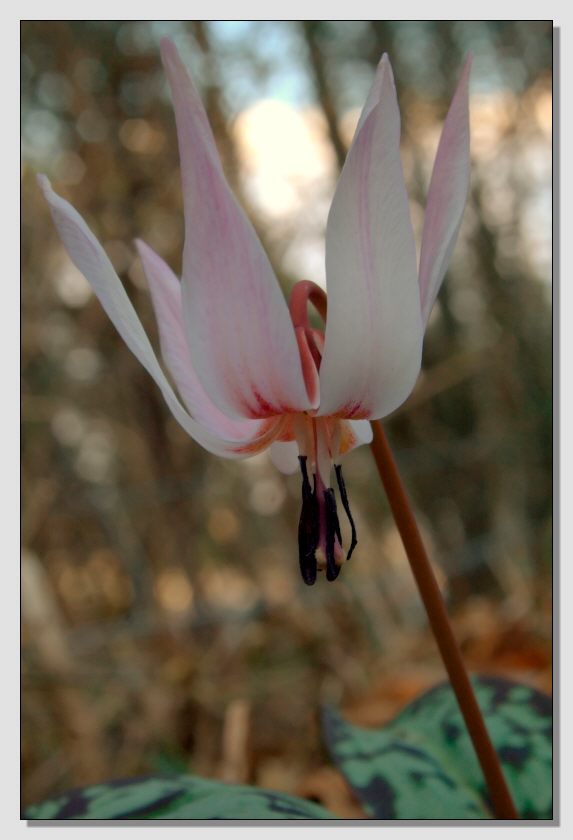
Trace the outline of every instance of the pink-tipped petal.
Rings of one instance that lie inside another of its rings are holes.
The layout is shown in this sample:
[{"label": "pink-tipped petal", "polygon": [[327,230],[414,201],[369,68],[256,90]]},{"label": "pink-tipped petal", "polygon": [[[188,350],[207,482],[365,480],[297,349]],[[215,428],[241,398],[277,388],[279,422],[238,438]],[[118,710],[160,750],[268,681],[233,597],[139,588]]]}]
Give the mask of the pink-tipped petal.
[{"label": "pink-tipped petal", "polygon": [[252,420],[237,420],[229,418],[215,406],[203,387],[195,372],[191,361],[182,314],[181,287],[180,281],[165,262],[144,242],[137,240],[136,244],[148,282],[158,325],[162,355],[166,366],[170,373],[185,404],[193,418],[219,436],[226,438],[241,440],[255,437],[264,421]]},{"label": "pink-tipped petal", "polygon": [[400,117],[389,60],[384,55],[379,72],[379,99],[364,121],[352,144],[339,181],[328,219],[326,235],[326,262],[328,309],[324,354],[320,371],[321,415],[333,414],[350,418],[377,418],[387,415],[406,399],[413,387],[420,368],[423,337],[416,266],[416,253],[400,156]]},{"label": "pink-tipped petal", "polygon": [[162,54],[173,97],[180,150],[185,212],[185,240],[182,287],[183,309],[191,358],[195,371],[213,402],[227,415],[238,418],[260,418],[308,409],[311,405],[306,391],[296,339],[286,303],[266,255],[251,225],[225,181],[203,107],[173,43],[165,39],[162,43]]},{"label": "pink-tipped petal", "polygon": [[77,211],[66,201],[56,194],[45,176],[38,176],[38,182],[48,203],[55,224],[66,250],[72,261],[87,280],[116,328],[130,349],[156,382],[174,416],[191,437],[212,453],[231,458],[246,457],[269,446],[282,429],[285,421],[279,420],[258,424],[252,439],[224,439],[191,418],[181,405],[160,366],[149,340],[120,280],[104,250]]},{"label": "pink-tipped petal", "polygon": [[423,228],[419,274],[420,297],[423,321],[427,322],[450,260],[460,227],[469,189],[470,177],[469,120],[469,81],[471,62],[471,55],[466,61],[443,128],[432,173]]}]

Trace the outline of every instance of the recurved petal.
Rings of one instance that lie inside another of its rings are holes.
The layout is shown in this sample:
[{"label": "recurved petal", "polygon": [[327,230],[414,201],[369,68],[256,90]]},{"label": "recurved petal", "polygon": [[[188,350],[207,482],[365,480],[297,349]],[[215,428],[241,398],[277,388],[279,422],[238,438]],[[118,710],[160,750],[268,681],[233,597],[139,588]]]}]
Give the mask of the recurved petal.
[{"label": "recurved petal", "polygon": [[311,405],[304,382],[296,339],[286,303],[266,255],[251,225],[225,181],[203,107],[174,45],[168,40],[162,42],[162,53],[173,97],[180,150],[185,212],[185,244],[183,262],[182,297],[188,344],[195,371],[213,402],[227,415],[238,418],[260,418],[308,409]]},{"label": "recurved petal", "polygon": [[326,235],[326,262],[328,309],[324,354],[320,371],[321,415],[333,414],[350,418],[377,418],[389,414],[408,396],[419,372],[423,337],[416,266],[416,253],[400,156],[400,118],[389,60],[384,56],[380,66],[379,97],[355,136],[340,178],[328,219]]},{"label": "recurved petal", "polygon": [[72,206],[53,191],[47,177],[40,175],[38,182],[49,205],[52,217],[66,250],[72,261],[86,278],[116,328],[130,349],[153,378],[161,390],[165,400],[177,420],[188,433],[206,449],[212,453],[232,458],[246,457],[269,446],[281,429],[284,421],[268,421],[257,426],[256,434],[250,439],[226,439],[213,433],[191,418],[181,405],[161,368],[141,323],[107,255],[82,218]]},{"label": "recurved petal", "polygon": [[457,238],[468,193],[470,180],[469,118],[469,81],[471,62],[471,55],[466,61],[443,128],[432,173],[423,228],[419,274],[420,295],[423,319],[426,324],[444,276]]},{"label": "recurved petal", "polygon": [[159,331],[161,349],[164,362],[171,375],[184,402],[193,418],[217,435],[226,438],[243,440],[255,437],[265,421],[255,420],[238,420],[229,418],[215,406],[203,387],[192,365],[183,320],[180,281],[166,263],[144,242],[137,240],[136,244],[150,289]]}]

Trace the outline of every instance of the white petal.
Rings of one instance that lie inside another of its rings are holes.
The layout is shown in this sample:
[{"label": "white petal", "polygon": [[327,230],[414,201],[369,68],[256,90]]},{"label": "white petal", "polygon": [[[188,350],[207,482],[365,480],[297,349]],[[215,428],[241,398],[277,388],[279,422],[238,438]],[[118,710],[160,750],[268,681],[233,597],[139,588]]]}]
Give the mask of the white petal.
[{"label": "white petal", "polygon": [[332,449],[333,459],[335,463],[339,462],[341,458],[361,445],[368,444],[372,441],[373,434],[370,422],[366,420],[339,420],[334,430],[332,445]]},{"label": "white petal", "polygon": [[162,354],[167,368],[171,374],[179,392],[193,418],[216,434],[224,438],[243,440],[256,437],[264,421],[254,420],[236,420],[229,418],[214,405],[198,378],[191,361],[183,320],[180,281],[165,262],[148,246],[139,239],[136,243],[148,282],[158,324]]},{"label": "white petal", "polygon": [[444,124],[432,173],[424,222],[420,258],[419,281],[423,319],[426,323],[444,277],[459,231],[469,189],[470,174],[469,123],[468,92],[471,56],[466,62]]},{"label": "white petal", "polygon": [[328,220],[326,238],[326,260],[328,311],[324,354],[320,371],[320,414],[353,418],[378,418],[388,414],[404,401],[412,389],[420,369],[423,337],[416,266],[416,252],[400,158],[400,118],[389,61],[384,56],[379,73],[379,100],[370,111],[353,142],[340,178]]},{"label": "white petal", "polygon": [[181,405],[161,368],[141,323],[107,255],[82,218],[72,206],[53,191],[46,176],[38,176],[38,182],[49,205],[54,222],[70,258],[86,278],[111,320],[129,348],[155,380],[175,418],[188,433],[208,451],[227,457],[246,457],[268,446],[280,431],[281,421],[266,423],[255,440],[225,440],[213,434],[200,424],[193,420]]},{"label": "white petal", "polygon": [[299,456],[299,449],[297,443],[294,441],[281,442],[283,441],[275,441],[270,447],[269,451],[270,457],[273,463],[279,471],[287,475],[296,473],[300,469]]},{"label": "white petal", "polygon": [[359,420],[355,421],[349,421],[355,441],[348,451],[350,451],[362,445],[369,444],[372,442],[373,436],[372,428],[370,422],[366,420]]},{"label": "white petal", "polygon": [[304,382],[298,348],[287,305],[267,257],[251,225],[225,181],[203,107],[174,45],[169,41],[163,41],[162,54],[172,92],[177,124],[185,206],[185,244],[183,262],[182,299],[190,353],[197,375],[214,403],[227,415],[239,418],[257,418],[304,410],[311,407]]}]

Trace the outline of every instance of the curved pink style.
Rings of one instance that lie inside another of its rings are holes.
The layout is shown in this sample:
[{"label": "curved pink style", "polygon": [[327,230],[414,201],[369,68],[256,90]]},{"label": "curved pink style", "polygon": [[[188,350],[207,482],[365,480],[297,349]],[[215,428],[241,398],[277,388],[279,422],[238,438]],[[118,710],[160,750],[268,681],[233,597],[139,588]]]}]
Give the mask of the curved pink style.
[{"label": "curved pink style", "polygon": [[[356,532],[340,467],[340,457],[373,438],[369,421],[389,414],[409,396],[420,369],[424,328],[447,267],[458,234],[469,185],[469,135],[468,92],[470,61],[466,62],[443,129],[430,186],[423,233],[419,273],[400,156],[400,117],[391,65],[386,55],[380,61],[333,199],[326,230],[328,313],[325,293],[310,280],[295,284],[288,307],[267,257],[251,225],[225,181],[215,143],[201,100],[172,41],[165,39],[160,46],[174,104],[181,163],[185,218],[185,240],[182,281],[143,241],[135,243],[145,271],[158,324],[162,358],[179,395],[173,390],[117,275],[99,242],[73,207],[53,191],[45,175],[37,178],[63,243],[72,261],[86,278],[123,339],[157,383],[170,410],[189,435],[210,452],[229,458],[247,457],[268,448],[279,470],[302,473],[302,510],[299,525],[299,560],[304,581],[311,584],[321,570],[333,581],[345,560],[332,477],[333,466],[340,499],[353,533],[346,560],[356,546]],[[312,326],[307,314],[311,303],[327,323],[324,331]]]}]

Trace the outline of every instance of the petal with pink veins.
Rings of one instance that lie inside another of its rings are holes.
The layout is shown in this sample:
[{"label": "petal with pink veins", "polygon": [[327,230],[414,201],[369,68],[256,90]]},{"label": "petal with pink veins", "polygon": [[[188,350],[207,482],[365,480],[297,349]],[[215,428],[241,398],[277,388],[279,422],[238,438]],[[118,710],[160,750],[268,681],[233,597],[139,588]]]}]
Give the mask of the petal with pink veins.
[{"label": "petal with pink veins", "polygon": [[183,312],[193,367],[210,398],[226,415],[236,418],[260,418],[308,409],[317,403],[318,394],[311,403],[306,390],[296,338],[285,300],[267,257],[252,226],[226,183],[201,101],[172,41],[163,40],[162,55],[172,93],[177,125],[182,175],[185,218],[185,239],[182,287]]},{"label": "petal with pink veins", "polygon": [[328,219],[326,235],[326,263],[328,310],[324,354],[320,371],[320,414],[352,418],[377,418],[387,415],[403,402],[412,390],[420,369],[423,336],[416,265],[416,252],[400,156],[400,115],[389,61],[384,55],[375,82],[377,100],[355,136],[340,177]]},{"label": "petal with pink veins", "polygon": [[182,406],[162,370],[148,338],[120,280],[107,255],[80,215],[70,204],[55,193],[46,177],[39,175],[38,182],[48,203],[55,224],[67,252],[74,264],[85,277],[114,325],[130,349],[156,382],[174,416],[187,433],[210,452],[229,458],[247,457],[267,447],[281,431],[285,421],[280,419],[257,425],[256,432],[251,439],[226,439],[214,434],[192,418]]},{"label": "petal with pink veins", "polygon": [[190,356],[182,314],[181,291],[180,281],[166,263],[144,242],[137,240],[136,244],[144,269],[150,290],[158,325],[162,355],[166,366],[170,373],[185,404],[193,418],[221,437],[240,440],[256,437],[263,421],[251,420],[236,420],[229,418],[214,405],[194,371]]},{"label": "petal with pink veins", "polygon": [[432,173],[423,228],[419,274],[420,297],[424,324],[427,321],[446,271],[458,234],[469,190],[470,176],[469,119],[469,81],[471,62],[471,55],[466,61],[443,128]]}]

